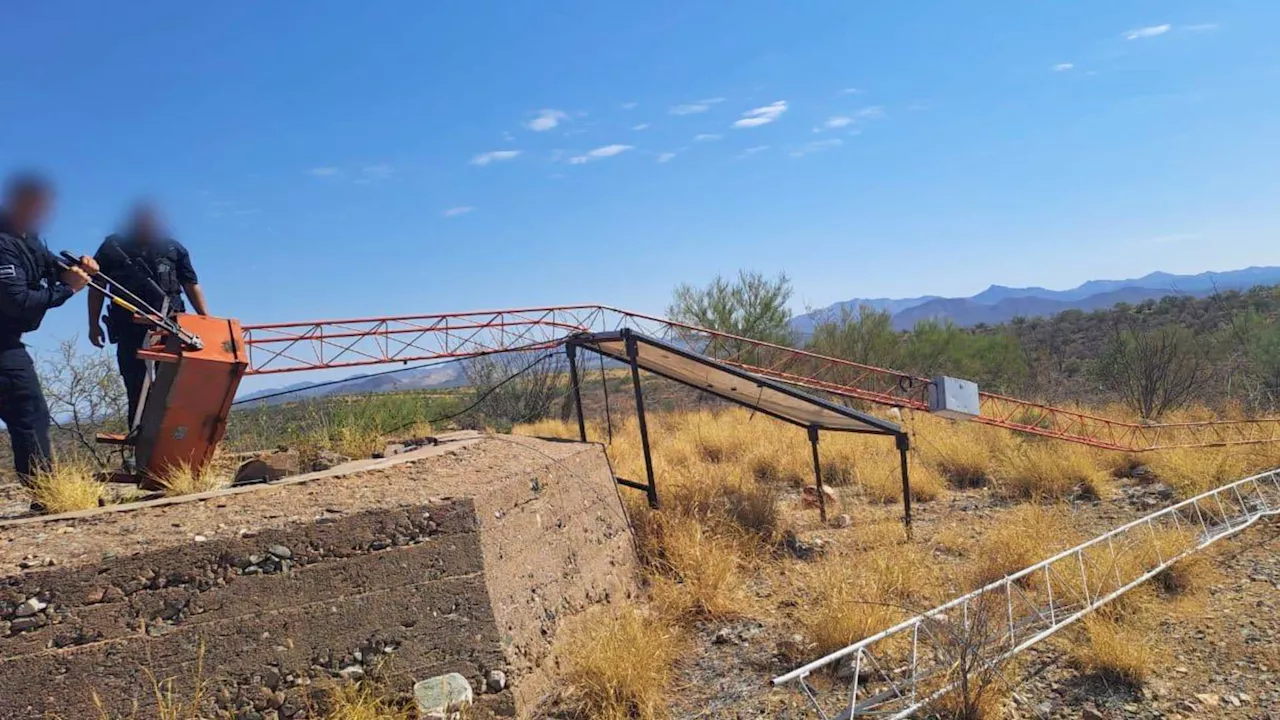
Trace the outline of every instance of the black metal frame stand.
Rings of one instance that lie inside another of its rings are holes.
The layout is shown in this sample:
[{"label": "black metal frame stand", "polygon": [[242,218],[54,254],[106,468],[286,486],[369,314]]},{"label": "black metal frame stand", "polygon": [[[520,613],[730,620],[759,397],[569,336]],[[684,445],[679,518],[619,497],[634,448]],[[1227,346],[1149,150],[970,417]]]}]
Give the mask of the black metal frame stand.
[{"label": "black metal frame stand", "polygon": [[638,352],[635,338],[629,335],[626,340],[626,352],[629,360],[634,390],[638,423],[646,471],[647,487],[644,488],[648,497],[649,505],[655,509],[659,507],[659,503],[651,454],[643,395],[637,360]]},{"label": "black metal frame stand", "polygon": [[827,516],[825,504],[825,496],[818,445],[819,441],[819,427],[810,425],[807,430],[812,452],[812,456],[815,478],[815,483],[820,519],[824,524],[827,520]]},{"label": "black metal frame stand", "polygon": [[909,476],[909,469],[908,452],[910,448],[910,440],[908,435],[904,433],[896,436],[895,441],[900,457],[900,465],[903,497],[904,523],[908,536],[910,536],[912,519],[911,512],[911,494]]},{"label": "black metal frame stand", "polygon": [[[659,508],[659,502],[640,375],[639,340],[666,353],[716,367],[719,371],[845,416],[856,417],[871,427],[867,430],[836,428],[838,432],[868,432],[881,435],[893,435],[899,452],[903,497],[904,525],[910,535],[912,518],[909,471],[910,436],[894,424],[803,393],[795,389],[697,355],[684,348],[636,334],[632,331],[625,329],[606,333],[584,334],[571,339],[565,344],[580,438],[586,443],[587,435],[577,363],[577,350],[579,346],[589,349],[601,356],[602,376],[604,380],[603,357],[607,354],[613,360],[627,363],[630,368],[647,481],[643,483],[617,477],[619,485],[645,491],[650,507]],[[647,367],[647,372],[709,393],[783,421],[806,428],[811,447],[818,507],[821,520],[827,522],[826,498],[818,443],[823,425],[805,423],[783,414],[691,381],[688,377],[678,377],[660,367]],[[601,339],[611,342],[623,341],[624,352],[602,350],[600,346],[590,343]]]},{"label": "black metal frame stand", "polygon": [[576,359],[576,347],[570,344],[566,346],[566,352],[570,376],[571,391],[573,396],[581,442],[587,442],[587,435],[583,410],[579,378]]}]

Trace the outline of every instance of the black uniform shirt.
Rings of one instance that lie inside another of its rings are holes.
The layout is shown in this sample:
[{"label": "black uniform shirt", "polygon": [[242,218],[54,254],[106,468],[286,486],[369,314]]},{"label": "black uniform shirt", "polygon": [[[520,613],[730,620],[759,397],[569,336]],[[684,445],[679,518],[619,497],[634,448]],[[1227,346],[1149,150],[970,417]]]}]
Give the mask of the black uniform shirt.
[{"label": "black uniform shirt", "polygon": [[[184,311],[182,296],[184,286],[198,282],[188,251],[179,241],[168,238],[145,241],[132,236],[110,235],[94,255],[103,273],[159,310],[167,296],[171,313]],[[120,320],[128,322],[127,312],[113,304],[110,310],[113,322]]]},{"label": "black uniform shirt", "polygon": [[17,233],[4,216],[0,214],[0,349],[11,349],[22,345],[20,340],[22,333],[33,331],[39,327],[47,310],[62,305],[75,293],[59,280],[61,269],[56,258],[37,235]]}]

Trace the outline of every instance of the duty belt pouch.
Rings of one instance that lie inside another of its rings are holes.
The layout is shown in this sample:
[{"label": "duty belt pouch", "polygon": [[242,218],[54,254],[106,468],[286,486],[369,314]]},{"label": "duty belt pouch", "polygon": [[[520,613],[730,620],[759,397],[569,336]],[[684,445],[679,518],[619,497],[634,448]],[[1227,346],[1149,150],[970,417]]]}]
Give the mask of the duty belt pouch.
[{"label": "duty belt pouch", "polygon": [[112,313],[108,313],[105,318],[105,324],[109,342],[112,344],[118,344],[120,339],[120,335],[117,321],[119,317]]}]

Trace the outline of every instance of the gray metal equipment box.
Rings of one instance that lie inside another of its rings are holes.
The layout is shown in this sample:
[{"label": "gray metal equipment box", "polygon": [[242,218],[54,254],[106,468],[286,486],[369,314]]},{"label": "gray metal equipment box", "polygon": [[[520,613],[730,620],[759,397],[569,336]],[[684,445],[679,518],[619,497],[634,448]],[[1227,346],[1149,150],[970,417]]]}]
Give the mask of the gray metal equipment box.
[{"label": "gray metal equipment box", "polygon": [[928,387],[929,412],[946,418],[958,420],[967,420],[980,414],[979,391],[977,384],[971,381],[944,376],[936,376]]}]

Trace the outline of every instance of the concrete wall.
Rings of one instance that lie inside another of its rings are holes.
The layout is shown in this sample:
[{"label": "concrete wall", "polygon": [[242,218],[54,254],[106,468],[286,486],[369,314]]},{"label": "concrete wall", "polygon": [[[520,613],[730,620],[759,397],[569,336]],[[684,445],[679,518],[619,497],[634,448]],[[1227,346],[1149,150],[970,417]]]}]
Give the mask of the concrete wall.
[{"label": "concrete wall", "polygon": [[248,719],[315,717],[308,710],[313,689],[334,679],[372,673],[399,690],[429,676],[459,671],[481,692],[485,672],[501,669],[510,680],[507,690],[481,695],[483,707],[500,715],[524,714],[548,689],[555,662],[554,635],[561,621],[590,605],[630,594],[635,562],[620,503],[601,450],[593,446],[504,438],[483,441],[391,467],[346,477],[319,477],[304,483],[213,496],[199,501],[0,528],[0,718],[95,717],[94,694],[113,712],[155,716],[150,678],[175,678],[180,698],[189,699],[198,676],[208,680],[204,702]]}]

